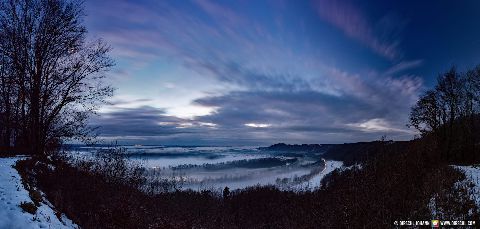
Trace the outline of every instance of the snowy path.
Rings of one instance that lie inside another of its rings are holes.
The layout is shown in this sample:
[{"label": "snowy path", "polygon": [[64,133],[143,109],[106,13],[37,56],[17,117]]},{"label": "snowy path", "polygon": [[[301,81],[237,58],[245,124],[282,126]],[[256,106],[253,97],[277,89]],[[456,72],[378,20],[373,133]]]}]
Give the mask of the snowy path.
[{"label": "snowy path", "polygon": [[0,228],[18,229],[39,228],[79,228],[63,215],[62,216],[62,222],[56,217],[53,210],[43,202],[38,208],[35,216],[29,213],[23,212],[19,205],[23,201],[32,202],[27,192],[22,185],[20,176],[16,170],[12,167],[19,158],[0,158]]}]

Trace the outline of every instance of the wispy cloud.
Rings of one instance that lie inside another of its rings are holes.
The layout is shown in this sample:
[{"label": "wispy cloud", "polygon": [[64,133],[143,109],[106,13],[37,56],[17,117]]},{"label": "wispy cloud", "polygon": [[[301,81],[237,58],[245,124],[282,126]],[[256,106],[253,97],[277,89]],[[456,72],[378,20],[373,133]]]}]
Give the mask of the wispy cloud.
[{"label": "wispy cloud", "polygon": [[[354,41],[365,45],[378,54],[396,63],[386,70],[352,68],[348,66],[332,64],[337,62],[318,55],[320,49],[302,49],[302,45],[312,39],[285,25],[283,21],[267,18],[265,22],[223,3],[206,0],[178,3],[148,1],[143,5],[138,2],[122,1],[118,4],[98,3],[108,5],[110,10],[98,12],[103,18],[91,23],[100,23],[104,20],[112,20],[114,24],[98,30],[98,35],[105,38],[114,48],[114,54],[125,63],[129,77],[137,83],[142,81],[134,77],[143,73],[146,85],[158,78],[158,87],[148,96],[140,96],[146,88],[138,86],[138,96],[119,95],[113,105],[93,122],[102,126],[102,131],[106,137],[120,136],[126,139],[145,139],[149,141],[202,142],[250,144],[281,141],[300,142],[339,142],[369,140],[376,139],[386,133],[408,139],[405,127],[409,106],[416,100],[423,83],[421,79],[408,71],[423,64],[423,60],[401,61],[397,41],[388,36],[379,36],[362,12],[349,3],[321,0],[316,2],[317,10],[321,17],[339,29]],[[163,68],[183,69],[177,76],[180,80],[173,79]],[[199,95],[189,97],[191,104],[179,104],[176,99],[185,94]],[[201,91],[200,86],[209,82],[215,90]],[[147,71],[140,65],[151,67],[163,64],[167,66]],[[183,79],[199,77],[196,84],[186,83]],[[139,13],[131,14],[132,9]],[[377,73],[368,74],[370,70]]]},{"label": "wispy cloud", "polygon": [[368,132],[386,132],[384,133],[393,132],[397,132],[411,134],[415,133],[413,131],[402,128],[403,129],[392,127],[392,126],[389,122],[383,119],[377,118],[373,119],[357,123],[347,124],[345,125],[360,129],[361,131]]},{"label": "wispy cloud", "polygon": [[217,20],[231,25],[236,24],[240,24],[246,22],[239,15],[229,8],[225,7],[222,6],[214,2],[207,0],[194,0],[195,3],[207,13],[211,16]]},{"label": "wispy cloud", "polygon": [[140,106],[142,107],[130,108],[124,108],[116,109],[107,113],[103,113],[101,116],[97,116],[91,121],[91,125],[100,127],[101,136],[120,136],[118,137],[127,136],[147,137],[150,136],[175,136],[185,134],[199,133],[201,131],[216,127],[216,124],[207,122],[201,122],[193,120],[181,118],[169,115],[164,110],[148,106]]},{"label": "wispy cloud", "polygon": [[323,0],[316,0],[314,3],[320,16],[343,32],[347,36],[367,46],[380,55],[391,60],[397,58],[400,54],[397,47],[399,43],[397,40],[388,40],[379,38],[375,33],[373,27],[363,12],[355,6],[347,1]]},{"label": "wispy cloud", "polygon": [[424,61],[422,60],[414,60],[410,61],[402,61],[389,68],[385,73],[385,75],[393,75],[400,72],[404,71],[421,66],[422,65]]},{"label": "wispy cloud", "polygon": [[[341,77],[333,77],[339,86],[340,95],[329,94],[311,89],[305,89],[296,91],[290,90],[262,91],[255,90],[251,91],[235,92],[218,96],[214,96],[198,99],[196,103],[206,106],[213,106],[218,107],[215,113],[197,118],[202,121],[216,123],[223,129],[238,129],[249,123],[248,127],[260,127],[259,124],[268,124],[267,128],[252,128],[256,130],[261,129],[276,137],[282,134],[286,136],[293,133],[306,139],[312,139],[314,135],[322,141],[334,141],[332,137],[346,141],[359,141],[377,138],[385,134],[395,138],[405,139],[412,134],[405,126],[408,116],[408,109],[414,102],[420,92],[422,81],[417,77],[406,76],[398,78],[385,77],[372,82],[344,72]],[[252,130],[246,129],[241,132],[248,134]]]}]

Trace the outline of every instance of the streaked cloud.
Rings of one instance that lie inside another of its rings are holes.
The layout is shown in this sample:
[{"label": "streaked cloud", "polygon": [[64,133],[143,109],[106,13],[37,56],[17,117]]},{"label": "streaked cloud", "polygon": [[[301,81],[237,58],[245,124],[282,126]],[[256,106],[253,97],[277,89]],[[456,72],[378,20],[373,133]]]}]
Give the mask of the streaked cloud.
[{"label": "streaked cloud", "polygon": [[248,127],[259,128],[266,128],[271,126],[270,124],[260,123],[245,123],[247,124],[243,124]]},{"label": "streaked cloud", "polygon": [[385,73],[385,75],[393,75],[400,72],[404,71],[421,66],[422,65],[424,61],[422,60],[414,60],[410,61],[402,61],[397,64],[394,65],[388,69]]},{"label": "streaked cloud", "polygon": [[357,128],[358,128],[362,131],[369,132],[397,132],[413,134],[415,132],[411,130],[409,130],[396,128],[391,125],[390,123],[383,119],[378,118],[374,118],[363,122],[357,123],[348,124],[346,125],[351,126]]},{"label": "streaked cloud", "polygon": [[[347,36],[367,46],[380,55],[391,60],[398,58],[401,54],[398,48],[399,40],[389,40],[385,38],[380,38],[375,32],[374,27],[363,12],[356,6],[347,1],[325,0],[316,0],[315,2],[319,15],[324,19],[343,32]],[[387,26],[398,25],[399,23],[385,23]],[[382,28],[383,32],[388,31],[392,28]]]},{"label": "streaked cloud", "polygon": [[[204,0],[181,1],[126,0],[89,1],[87,23],[93,36],[102,37],[112,45],[114,57],[119,63],[111,74],[112,84],[119,89],[110,104],[101,108],[101,115],[92,123],[103,126],[101,132],[105,138],[117,138],[167,144],[260,144],[280,142],[315,142],[319,143],[375,140],[386,134],[395,139],[410,139],[413,135],[405,126],[410,108],[424,88],[432,83],[439,66],[444,66],[445,60],[451,61],[449,49],[444,52],[436,51],[438,47],[450,47],[450,39],[444,36],[429,37],[416,35],[430,28],[420,19],[410,23],[407,12],[421,4],[410,5],[401,9],[402,2],[386,3],[378,1],[377,9],[359,2],[320,0],[309,2],[287,1],[278,2],[262,1],[238,1],[232,2]],[[436,34],[443,34],[443,27],[439,26],[438,30]],[[428,51],[423,48],[433,43]],[[466,52],[471,49],[457,49]]]}]

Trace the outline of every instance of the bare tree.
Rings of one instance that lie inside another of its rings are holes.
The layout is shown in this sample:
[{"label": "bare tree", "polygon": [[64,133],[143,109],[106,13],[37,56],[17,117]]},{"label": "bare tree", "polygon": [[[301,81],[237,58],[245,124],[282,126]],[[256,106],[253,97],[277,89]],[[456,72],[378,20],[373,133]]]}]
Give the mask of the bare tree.
[{"label": "bare tree", "polygon": [[460,73],[453,67],[445,73],[439,76],[435,89],[427,91],[417,102],[412,108],[410,115],[410,123],[409,125],[417,129],[424,135],[430,135],[435,137],[442,158],[449,160],[453,158],[460,160],[473,160],[473,158],[477,158],[475,148],[478,133],[476,121],[478,115],[480,111],[480,66],[465,73]]},{"label": "bare tree", "polygon": [[4,56],[0,56],[0,99],[1,97],[0,106],[0,146],[7,147],[11,144],[10,139],[12,132],[12,122],[11,118],[12,110],[12,98],[13,90],[12,92],[13,86],[12,80],[9,76],[8,65]]},{"label": "bare tree", "polygon": [[[9,103],[2,101],[0,108],[10,120],[4,122],[8,124],[15,123],[13,130],[14,134],[10,139],[14,139],[13,145],[18,148],[23,148],[34,154],[44,154],[47,150],[68,138],[82,138],[88,135],[87,119],[112,92],[112,88],[104,84],[105,72],[113,66],[113,61],[108,57],[109,47],[100,40],[86,42],[87,31],[83,23],[84,16],[82,2],[78,1],[58,0],[5,0],[0,3],[0,54],[9,70],[5,77],[10,82],[14,82],[12,90],[6,92],[9,96],[10,103],[16,104],[14,108],[8,108]],[[2,82],[2,87],[7,89],[11,86]]]},{"label": "bare tree", "polygon": [[436,131],[443,123],[441,112],[438,101],[438,96],[435,91],[429,90],[423,95],[412,109],[410,115],[410,125],[418,130],[422,133],[427,133],[431,131]]}]

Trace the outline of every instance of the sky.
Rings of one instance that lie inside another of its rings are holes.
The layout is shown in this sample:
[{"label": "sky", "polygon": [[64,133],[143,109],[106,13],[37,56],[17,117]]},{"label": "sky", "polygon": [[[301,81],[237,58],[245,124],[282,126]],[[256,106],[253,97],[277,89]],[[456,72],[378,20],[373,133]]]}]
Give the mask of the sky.
[{"label": "sky", "polygon": [[410,108],[424,91],[434,86],[438,75],[454,65],[462,71],[480,64],[480,22],[476,13],[480,10],[480,1],[391,1],[341,1],[319,0],[292,1],[280,0],[253,1],[173,0],[160,1],[152,0],[90,0],[85,3],[85,24],[89,32],[89,39],[103,39],[112,47],[111,56],[117,64],[108,74],[108,81],[116,90],[108,105],[101,107],[99,115],[92,118],[91,124],[100,126],[99,132],[102,139],[129,144],[196,145],[266,145],[279,142],[292,143],[338,143],[379,140],[382,136],[395,140],[411,140],[417,132],[406,127]]}]

